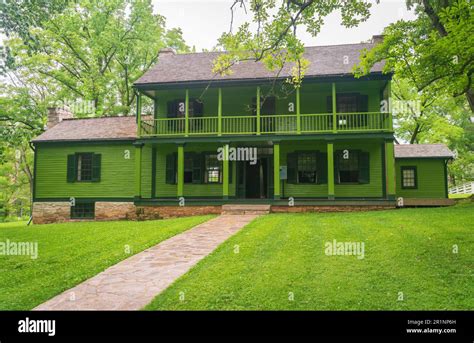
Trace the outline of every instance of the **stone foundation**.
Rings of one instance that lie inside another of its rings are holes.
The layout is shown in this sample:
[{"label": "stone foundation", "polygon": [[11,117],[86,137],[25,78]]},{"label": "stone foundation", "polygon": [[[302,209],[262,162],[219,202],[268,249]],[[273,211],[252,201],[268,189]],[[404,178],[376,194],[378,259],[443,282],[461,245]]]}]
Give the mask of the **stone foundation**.
[{"label": "stone foundation", "polygon": [[95,202],[95,220],[132,220],[136,219],[136,209],[135,205],[131,202]]},{"label": "stone foundation", "polygon": [[213,214],[221,214],[221,210],[222,210],[220,205],[216,205],[212,206],[185,206],[181,207],[177,206],[138,206],[136,209],[137,219],[142,220],[158,219],[167,218],[190,216]]},{"label": "stone foundation", "polygon": [[70,221],[70,206],[69,202],[33,202],[33,224],[43,224],[59,222],[63,222]]}]

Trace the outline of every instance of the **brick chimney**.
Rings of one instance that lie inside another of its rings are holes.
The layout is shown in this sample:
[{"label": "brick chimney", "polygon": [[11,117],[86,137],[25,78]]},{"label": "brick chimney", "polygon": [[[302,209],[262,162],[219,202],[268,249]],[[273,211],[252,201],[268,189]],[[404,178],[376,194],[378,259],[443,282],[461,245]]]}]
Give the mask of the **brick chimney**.
[{"label": "brick chimney", "polygon": [[378,44],[383,42],[384,38],[384,35],[373,35],[372,39],[372,43],[374,44]]},{"label": "brick chimney", "polygon": [[72,114],[67,106],[62,106],[64,107],[52,107],[48,108],[48,115],[47,128],[49,129],[51,128],[63,120],[73,118],[73,114]]},{"label": "brick chimney", "polygon": [[159,56],[166,55],[175,55],[176,53],[176,51],[172,48],[162,48],[159,52]]}]

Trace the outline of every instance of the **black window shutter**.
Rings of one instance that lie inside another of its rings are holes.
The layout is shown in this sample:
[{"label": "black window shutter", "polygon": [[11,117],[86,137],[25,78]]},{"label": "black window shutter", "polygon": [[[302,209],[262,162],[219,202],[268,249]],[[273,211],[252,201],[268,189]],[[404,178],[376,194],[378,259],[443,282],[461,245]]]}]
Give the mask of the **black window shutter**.
[{"label": "black window shutter", "polygon": [[327,160],[327,153],[318,152],[317,165],[317,178],[318,184],[326,184],[327,182],[327,173],[328,169]]},{"label": "black window shutter", "polygon": [[359,183],[370,183],[370,164],[369,153],[367,152],[359,151]]},{"label": "black window shutter", "polygon": [[358,108],[358,112],[368,112],[368,95],[364,95],[360,94],[358,96],[358,102],[357,106]]},{"label": "black window shutter", "polygon": [[93,154],[92,157],[92,181],[97,182],[101,181],[100,180],[101,172],[101,154]]},{"label": "black window shutter", "polygon": [[295,152],[287,154],[287,183],[297,183],[297,169],[298,153]]},{"label": "black window shutter", "polygon": [[232,161],[229,161],[229,184],[232,183],[233,171],[233,165]]},{"label": "black window shutter", "polygon": [[178,154],[174,153],[172,154],[168,154],[166,157],[166,183],[169,184],[175,184],[176,182],[176,169],[177,155]]},{"label": "black window shutter", "polygon": [[198,184],[203,182],[203,178],[202,171],[203,170],[202,165],[202,157],[200,153],[195,153],[192,158],[193,160],[192,179],[192,183],[194,183]]},{"label": "black window shutter", "polygon": [[75,182],[76,180],[76,155],[72,154],[67,156],[67,182]]},{"label": "black window shutter", "polygon": [[170,118],[176,118],[177,116],[177,102],[175,101],[168,101],[167,104],[167,117]]},{"label": "black window shutter", "polygon": [[263,97],[261,101],[263,102],[261,109],[261,114],[264,115],[272,115],[276,114],[276,100],[274,96],[270,96],[266,98],[264,102],[263,101]]},{"label": "black window shutter", "polygon": [[202,117],[203,113],[203,102],[202,102],[198,100],[194,100],[192,104],[193,106],[193,116],[196,117]]},{"label": "black window shutter", "polygon": [[327,113],[331,113],[333,112],[332,107],[332,96],[327,96],[327,102],[326,100],[327,109]]},{"label": "black window shutter", "polygon": [[344,153],[340,150],[338,150],[334,152],[334,179],[336,184],[338,184],[340,183],[339,172],[339,161],[342,156],[342,153]]}]

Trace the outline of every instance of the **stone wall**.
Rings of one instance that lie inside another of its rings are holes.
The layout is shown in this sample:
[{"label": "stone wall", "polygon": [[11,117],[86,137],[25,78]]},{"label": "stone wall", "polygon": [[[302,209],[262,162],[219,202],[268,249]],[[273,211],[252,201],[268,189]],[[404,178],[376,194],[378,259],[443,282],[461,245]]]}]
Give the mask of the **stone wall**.
[{"label": "stone wall", "polygon": [[166,218],[179,217],[200,215],[213,214],[221,214],[221,206],[185,206],[181,207],[177,206],[139,206],[136,210],[137,215],[137,219],[141,220],[145,220]]},{"label": "stone wall", "polygon": [[389,205],[358,206],[313,206],[309,205],[301,206],[277,206],[273,205],[271,208],[271,213],[287,213],[310,212],[347,212],[364,211],[383,210],[395,208],[395,206]]},{"label": "stone wall", "polygon": [[33,202],[33,224],[43,224],[70,221],[70,206],[69,202]]},{"label": "stone wall", "polygon": [[131,202],[95,202],[95,220],[132,220],[136,219],[136,209],[135,205]]}]

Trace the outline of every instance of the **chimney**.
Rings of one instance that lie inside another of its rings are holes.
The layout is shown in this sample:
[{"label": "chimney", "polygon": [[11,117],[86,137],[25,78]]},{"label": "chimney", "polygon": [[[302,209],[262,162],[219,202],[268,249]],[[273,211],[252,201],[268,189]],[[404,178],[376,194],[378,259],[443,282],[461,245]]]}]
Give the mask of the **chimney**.
[{"label": "chimney", "polygon": [[175,55],[176,53],[176,52],[173,48],[169,48],[170,47],[166,48],[162,48],[159,52],[159,56],[168,55]]},{"label": "chimney", "polygon": [[63,120],[73,118],[73,114],[72,114],[67,106],[62,106],[64,107],[52,107],[48,108],[48,115],[47,128],[49,129],[51,128]]},{"label": "chimney", "polygon": [[383,42],[384,38],[384,35],[373,35],[372,39],[372,43],[374,44],[378,44]]}]

